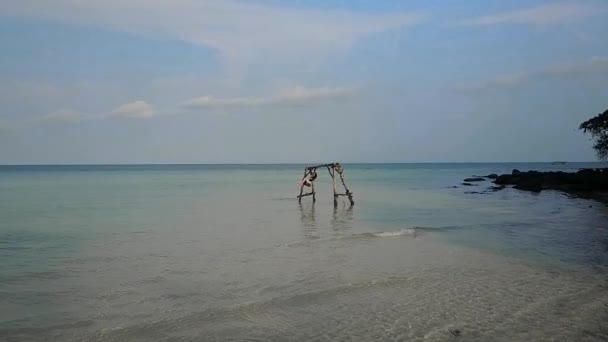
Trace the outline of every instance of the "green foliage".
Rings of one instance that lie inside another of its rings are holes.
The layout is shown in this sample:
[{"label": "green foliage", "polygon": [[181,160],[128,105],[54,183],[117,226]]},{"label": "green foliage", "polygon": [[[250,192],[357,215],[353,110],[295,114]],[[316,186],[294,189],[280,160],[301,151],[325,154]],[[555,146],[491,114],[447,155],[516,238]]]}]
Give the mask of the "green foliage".
[{"label": "green foliage", "polygon": [[594,146],[593,146],[596,151],[598,158],[602,160],[608,160],[608,110],[604,111],[606,112],[601,113],[594,117],[582,123],[579,128],[586,133],[590,133],[595,141]]}]

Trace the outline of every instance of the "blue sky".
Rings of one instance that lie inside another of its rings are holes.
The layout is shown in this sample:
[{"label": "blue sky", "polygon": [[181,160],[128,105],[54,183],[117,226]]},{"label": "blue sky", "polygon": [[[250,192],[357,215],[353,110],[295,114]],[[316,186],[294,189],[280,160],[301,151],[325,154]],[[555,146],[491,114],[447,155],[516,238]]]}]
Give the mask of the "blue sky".
[{"label": "blue sky", "polygon": [[608,27],[608,4],[603,1],[408,1],[368,0],[348,1],[120,0],[90,1],[55,0],[49,1],[21,0],[0,5],[0,163],[251,163],[341,161],[345,162],[512,161],[595,160],[589,139],[576,129],[580,122],[608,108],[608,47],[604,40]]}]

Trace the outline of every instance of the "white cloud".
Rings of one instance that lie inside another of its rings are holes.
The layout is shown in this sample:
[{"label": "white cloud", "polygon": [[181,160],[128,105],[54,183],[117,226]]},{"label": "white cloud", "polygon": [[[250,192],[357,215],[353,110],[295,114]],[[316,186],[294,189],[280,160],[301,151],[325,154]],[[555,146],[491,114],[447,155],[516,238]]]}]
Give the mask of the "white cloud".
[{"label": "white cloud", "polygon": [[565,79],[587,75],[594,75],[608,73],[608,57],[594,57],[590,59],[582,62],[565,64],[556,64],[542,69],[525,72],[521,72],[503,75],[481,82],[456,87],[456,90],[464,92],[476,92],[497,89],[506,89],[521,86],[535,80],[550,79]]},{"label": "white cloud", "polygon": [[139,100],[131,103],[125,104],[113,110],[110,114],[114,116],[120,116],[124,117],[129,118],[143,119],[152,117],[156,114],[151,105],[150,105],[144,101]]},{"label": "white cloud", "polygon": [[293,58],[302,61],[327,51],[345,48],[364,35],[404,28],[421,22],[426,16],[421,13],[399,13],[371,14],[333,10],[319,10],[261,5],[242,1],[228,0],[118,0],[92,1],[54,0],[54,1],[20,0],[2,4],[2,14],[25,16],[111,29],[116,29],[141,34],[170,37],[219,50],[229,63],[248,61],[252,59],[269,56],[282,60]]},{"label": "white cloud", "polygon": [[338,87],[333,88],[329,87],[311,88],[295,87],[279,92],[277,95],[264,97],[245,97],[223,98],[218,98],[211,96],[205,96],[188,100],[179,105],[181,107],[194,109],[207,108],[253,107],[266,106],[293,106],[312,105],[324,101],[347,97],[352,95],[356,92],[356,88]]},{"label": "white cloud", "polygon": [[48,114],[37,120],[34,122],[76,122],[89,120],[100,119],[106,116],[98,115],[66,109],[61,109]]},{"label": "white cloud", "polygon": [[561,77],[563,76],[584,74],[600,72],[608,72],[608,57],[594,57],[589,60],[584,62],[579,63],[565,64],[555,65],[548,68],[537,73],[538,76],[557,76]]},{"label": "white cloud", "polygon": [[66,109],[59,110],[48,114],[33,121],[36,123],[47,122],[79,122],[84,121],[108,119],[108,118],[117,117],[135,119],[146,119],[155,116],[156,113],[152,106],[144,101],[139,100],[134,102],[128,103],[120,106],[115,109],[108,112],[96,113],[90,113]]},{"label": "white cloud", "polygon": [[33,124],[53,122],[58,123],[69,123],[116,118],[131,119],[147,119],[159,116],[172,115],[183,112],[183,109],[212,109],[249,108],[267,106],[306,106],[343,98],[354,95],[358,88],[351,87],[320,87],[316,88],[294,87],[282,91],[273,96],[261,97],[246,97],[218,98],[211,96],[205,96],[184,101],[173,108],[166,108],[159,111],[145,101],[140,100],[121,105],[114,109],[106,112],[94,113],[62,109],[38,118],[32,121]]},{"label": "white cloud", "polygon": [[467,19],[456,23],[457,26],[488,26],[500,24],[521,24],[540,25],[561,24],[571,22],[582,19],[605,10],[589,3],[563,2],[544,5],[528,9],[513,11]]}]

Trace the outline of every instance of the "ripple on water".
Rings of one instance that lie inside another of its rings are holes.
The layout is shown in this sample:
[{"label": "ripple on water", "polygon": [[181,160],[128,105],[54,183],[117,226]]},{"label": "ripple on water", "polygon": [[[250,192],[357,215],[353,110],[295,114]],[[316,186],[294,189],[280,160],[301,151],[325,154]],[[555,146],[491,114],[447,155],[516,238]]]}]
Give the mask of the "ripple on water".
[{"label": "ripple on water", "polygon": [[[478,256],[460,254],[456,259],[450,259],[412,270],[405,275],[395,276],[343,284],[311,291],[290,292],[288,286],[269,288],[274,294],[273,298],[226,307],[209,308],[171,318],[127,326],[122,328],[89,336],[91,340],[135,340],[179,338],[186,341],[199,339],[203,336],[223,340],[245,339],[275,341],[290,340],[386,340],[443,341],[455,338],[462,338],[468,341],[559,340],[600,340],[608,337],[603,323],[608,317],[608,291],[603,280],[578,274],[548,272],[544,270],[490,256],[480,260]],[[177,301],[185,298],[171,297]]]}]

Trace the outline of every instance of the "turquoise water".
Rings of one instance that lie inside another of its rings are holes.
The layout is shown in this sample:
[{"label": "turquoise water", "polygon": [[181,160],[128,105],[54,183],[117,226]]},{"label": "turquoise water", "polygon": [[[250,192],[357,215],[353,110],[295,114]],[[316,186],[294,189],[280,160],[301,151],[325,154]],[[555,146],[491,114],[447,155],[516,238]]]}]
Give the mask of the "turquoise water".
[{"label": "turquoise water", "polygon": [[530,169],[570,171],[599,164],[346,164],[346,179],[355,195],[355,207],[341,201],[334,211],[329,176],[321,171],[317,183],[317,202],[295,200],[303,165],[1,166],[0,175],[0,339],[10,341],[55,341],[348,340],[465,340],[470,341],[605,340],[608,336],[604,323],[608,317],[608,208],[600,203],[548,191],[537,195],[512,189],[483,194],[490,183],[484,182],[474,187],[459,186],[465,177]]}]

